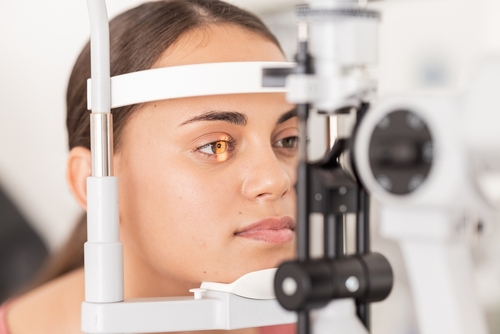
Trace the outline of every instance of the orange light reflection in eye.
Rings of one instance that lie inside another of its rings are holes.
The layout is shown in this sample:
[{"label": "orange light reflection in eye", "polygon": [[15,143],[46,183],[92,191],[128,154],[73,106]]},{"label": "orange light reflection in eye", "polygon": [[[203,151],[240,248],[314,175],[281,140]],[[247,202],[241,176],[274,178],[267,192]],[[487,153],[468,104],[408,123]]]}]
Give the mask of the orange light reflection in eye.
[{"label": "orange light reflection in eye", "polygon": [[222,162],[226,161],[229,157],[229,156],[228,152],[224,152],[226,153],[218,154],[216,155],[216,159],[218,162]]},{"label": "orange light reflection in eye", "polygon": [[219,154],[217,155],[223,154],[227,151],[228,147],[228,143],[224,141],[218,141],[213,145],[212,150],[214,154]]}]

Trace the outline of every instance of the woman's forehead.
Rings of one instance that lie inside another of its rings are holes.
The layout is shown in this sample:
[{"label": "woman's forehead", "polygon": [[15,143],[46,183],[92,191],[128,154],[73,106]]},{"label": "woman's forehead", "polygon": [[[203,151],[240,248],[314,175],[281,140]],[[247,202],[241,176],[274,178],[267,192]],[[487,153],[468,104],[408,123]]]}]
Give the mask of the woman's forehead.
[{"label": "woman's forehead", "polygon": [[202,27],[193,29],[182,36],[168,49],[164,53],[155,64],[153,68],[202,63],[221,62],[250,61],[285,61],[285,58],[278,46],[271,41],[257,33],[247,30],[236,25],[228,24],[209,24]]}]

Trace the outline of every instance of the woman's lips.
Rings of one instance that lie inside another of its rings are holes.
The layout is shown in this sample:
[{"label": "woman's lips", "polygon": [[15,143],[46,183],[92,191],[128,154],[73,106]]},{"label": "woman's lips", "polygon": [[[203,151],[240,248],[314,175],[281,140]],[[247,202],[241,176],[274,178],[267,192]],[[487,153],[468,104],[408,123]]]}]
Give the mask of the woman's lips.
[{"label": "woman's lips", "polygon": [[276,244],[290,242],[294,236],[294,230],[295,222],[289,217],[283,217],[279,218],[268,218],[257,222],[243,228],[235,233],[235,236]]}]

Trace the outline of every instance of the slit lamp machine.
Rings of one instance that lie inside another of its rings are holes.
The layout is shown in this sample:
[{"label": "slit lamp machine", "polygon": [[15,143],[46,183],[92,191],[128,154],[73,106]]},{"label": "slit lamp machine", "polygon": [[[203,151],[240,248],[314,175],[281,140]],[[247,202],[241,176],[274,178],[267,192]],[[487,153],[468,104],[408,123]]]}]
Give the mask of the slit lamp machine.
[{"label": "slit lamp machine", "polygon": [[[389,297],[394,279],[390,263],[383,255],[370,250],[370,197],[380,204],[380,234],[398,242],[408,271],[420,332],[424,334],[488,334],[485,318],[472,288],[472,268],[470,251],[464,239],[464,215],[473,212],[486,212],[497,207],[483,195],[481,178],[500,169],[500,61],[488,61],[477,70],[465,92],[452,96],[408,95],[376,100],[377,85],[367,68],[377,63],[379,12],[359,6],[356,0],[312,0],[296,9],[299,31],[295,62],[246,62],[198,64],[154,69],[110,77],[108,19],[104,0],[88,0],[91,28],[91,78],[88,82],[88,105],[91,121],[92,176],[88,178],[88,240],[85,246],[85,300],[82,305],[81,329],[85,333],[144,333],[248,328],[297,322],[297,333],[324,333],[357,334],[370,333],[370,304]],[[289,102],[297,105],[300,133],[297,191],[297,255],[295,260],[283,263],[279,268],[250,273],[230,284],[207,282],[192,290],[194,296],[124,300],[122,246],[119,237],[117,178],[113,176],[113,141],[111,108],[179,97],[265,92],[285,92]],[[307,159],[307,120],[312,110],[327,117],[334,116],[343,125],[334,144],[321,161],[311,162]],[[323,218],[323,258],[310,257],[310,213],[320,213]],[[356,253],[349,256],[344,253],[344,218],[346,214],[356,214]],[[212,85],[202,84],[214,76],[221,79]]]}]

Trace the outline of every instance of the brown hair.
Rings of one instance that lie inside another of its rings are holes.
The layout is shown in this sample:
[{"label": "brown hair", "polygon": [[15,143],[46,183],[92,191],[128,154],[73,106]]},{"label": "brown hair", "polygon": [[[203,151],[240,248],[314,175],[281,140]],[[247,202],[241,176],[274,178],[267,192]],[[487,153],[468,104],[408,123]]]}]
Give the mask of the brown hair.
[{"label": "brown hair", "polygon": [[[164,0],[145,3],[122,14],[110,21],[111,76],[143,70],[151,68],[164,52],[188,31],[210,24],[232,24],[256,33],[268,39],[280,47],[278,41],[258,17],[233,5],[217,0]],[[88,42],[76,61],[69,80],[66,99],[67,105],[67,125],[70,149],[79,146],[90,148],[90,121],[87,103],[86,81],[90,76],[90,46]],[[86,214],[83,214],[66,243],[48,261],[30,288],[33,288],[77,268],[83,266],[83,245],[86,240]],[[115,149],[119,149],[120,135],[127,119],[139,107],[135,105],[122,107],[112,110],[114,120],[114,137]]]}]

